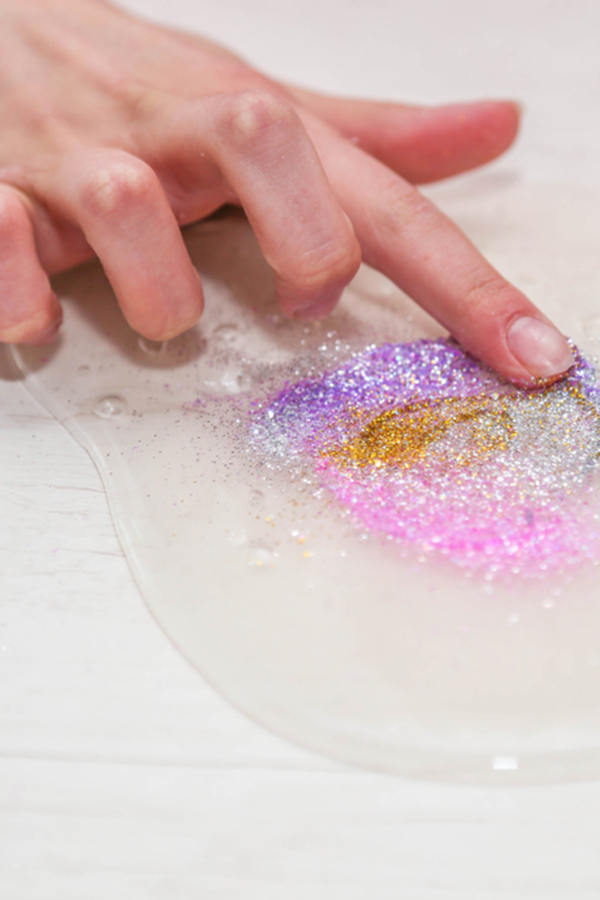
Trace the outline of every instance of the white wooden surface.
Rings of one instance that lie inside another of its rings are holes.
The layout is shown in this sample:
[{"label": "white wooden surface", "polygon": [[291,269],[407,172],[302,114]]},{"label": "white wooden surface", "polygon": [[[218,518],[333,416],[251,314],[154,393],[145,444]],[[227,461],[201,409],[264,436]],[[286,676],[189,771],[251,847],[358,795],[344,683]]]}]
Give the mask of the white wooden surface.
[{"label": "white wooden surface", "polygon": [[[600,899],[600,783],[525,789],[479,789],[415,783],[346,768],[291,746],[252,724],[221,700],[173,649],[144,608],[116,539],[102,486],[91,461],[59,425],[27,395],[4,355],[0,355],[0,897],[4,900],[180,900],[223,898],[286,900],[454,900],[507,897],[516,900]],[[216,36],[280,76],[343,91],[429,101],[494,93],[522,96],[530,112],[521,146],[500,166],[535,178],[599,182],[600,132],[597,107],[599,15],[593,2],[487,2],[424,0],[417,9],[381,0],[366,5],[348,0],[309,0],[298,7],[281,0],[221,0],[217,5],[190,0],[130,0],[130,8]]]}]

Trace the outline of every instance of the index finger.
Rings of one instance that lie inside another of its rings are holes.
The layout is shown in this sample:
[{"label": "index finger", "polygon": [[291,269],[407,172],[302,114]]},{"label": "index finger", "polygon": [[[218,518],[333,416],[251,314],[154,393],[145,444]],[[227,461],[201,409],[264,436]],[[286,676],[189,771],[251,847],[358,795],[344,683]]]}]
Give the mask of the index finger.
[{"label": "index finger", "polygon": [[532,302],[490,265],[457,226],[405,180],[313,118],[304,114],[306,124],[335,192],[352,222],[366,262],[386,275],[441,323],[468,350],[508,379],[523,383],[555,377],[566,371],[574,361],[566,339]]}]

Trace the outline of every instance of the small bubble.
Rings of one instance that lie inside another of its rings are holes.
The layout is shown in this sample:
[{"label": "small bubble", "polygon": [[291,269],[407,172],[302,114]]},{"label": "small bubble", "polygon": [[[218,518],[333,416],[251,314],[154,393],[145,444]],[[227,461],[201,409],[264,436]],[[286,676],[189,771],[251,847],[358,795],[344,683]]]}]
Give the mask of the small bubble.
[{"label": "small bubble", "polygon": [[511,613],[508,617],[507,621],[509,626],[512,626],[516,624],[520,621],[520,615],[517,613]]},{"label": "small bubble", "polygon": [[124,398],[118,395],[109,395],[99,399],[96,403],[93,410],[96,415],[101,418],[112,418],[122,414],[126,407],[126,402]]},{"label": "small bubble", "polygon": [[217,339],[227,344],[234,344],[239,334],[239,329],[237,325],[233,323],[222,323],[213,330],[212,335]]},{"label": "small bubble", "polygon": [[254,542],[249,546],[248,563],[251,566],[260,567],[274,563],[275,553],[272,547],[263,542]]},{"label": "small bubble", "polygon": [[516,771],[519,767],[519,761],[517,756],[511,755],[497,755],[492,758],[491,766],[494,771]]},{"label": "small bubble", "polygon": [[[389,297],[393,295],[395,290],[394,285],[390,281],[386,280],[376,287],[376,291],[379,296],[384,297]],[[411,314],[407,314],[406,317],[407,319],[412,320]]]},{"label": "small bubble", "polygon": [[250,379],[242,372],[238,370],[226,370],[220,378],[220,385],[224,388],[227,393],[234,394],[240,393],[246,390],[250,387]]}]

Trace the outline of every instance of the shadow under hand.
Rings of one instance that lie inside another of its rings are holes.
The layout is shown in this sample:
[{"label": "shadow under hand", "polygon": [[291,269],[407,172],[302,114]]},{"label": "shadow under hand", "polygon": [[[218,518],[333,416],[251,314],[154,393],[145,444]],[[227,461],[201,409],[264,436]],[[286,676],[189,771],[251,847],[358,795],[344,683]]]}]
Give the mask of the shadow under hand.
[{"label": "shadow under hand", "polygon": [[[342,343],[370,340],[399,341],[414,339],[413,330],[431,330],[432,320],[407,297],[379,274],[363,268],[342,303],[326,320],[308,322],[287,318],[281,313],[275,297],[272,275],[243,212],[235,207],[226,207],[214,216],[186,228],[183,233],[191,259],[201,275],[205,291],[206,308],[199,324],[180,336],[162,344],[147,340],[131,329],[124,317],[107,277],[98,261],[86,263],[53,279],[53,286],[65,309],[65,320],[60,339],[49,347],[19,347],[18,357],[24,370],[30,373],[39,372],[74,340],[82,344],[78,351],[69,350],[70,355],[86,356],[82,363],[98,362],[100,355],[142,370],[177,370],[201,360],[210,369],[226,354],[230,362],[237,357],[265,370],[297,354],[299,349],[321,351],[324,337],[333,335]],[[381,321],[384,310],[387,314],[386,325],[375,335],[373,321]]]}]

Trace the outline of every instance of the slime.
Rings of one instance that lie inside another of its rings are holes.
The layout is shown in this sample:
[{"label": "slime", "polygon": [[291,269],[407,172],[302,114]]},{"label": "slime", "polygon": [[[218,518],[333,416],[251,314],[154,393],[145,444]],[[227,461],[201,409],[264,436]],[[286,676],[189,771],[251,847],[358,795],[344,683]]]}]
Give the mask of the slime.
[{"label": "slime", "polygon": [[382,276],[363,268],[326,323],[284,320],[275,304],[270,273],[243,218],[234,214],[186,230],[186,243],[205,283],[207,304],[197,327],[162,347],[140,339],[128,326],[98,265],[87,266],[56,279],[55,288],[65,307],[64,335],[53,347],[21,347],[13,351],[28,389],[91,455],[102,477],[121,544],[149,609],[174,644],[223,696],[258,723],[313,751],[350,763],[411,777],[507,784],[597,778],[600,772],[600,674],[598,394],[592,363],[600,353],[598,246],[600,239],[600,196],[595,192],[482,182],[439,188],[447,212],[461,223],[498,269],[519,283],[582,351],[565,381],[525,392],[503,381],[440,335],[440,329]]}]

